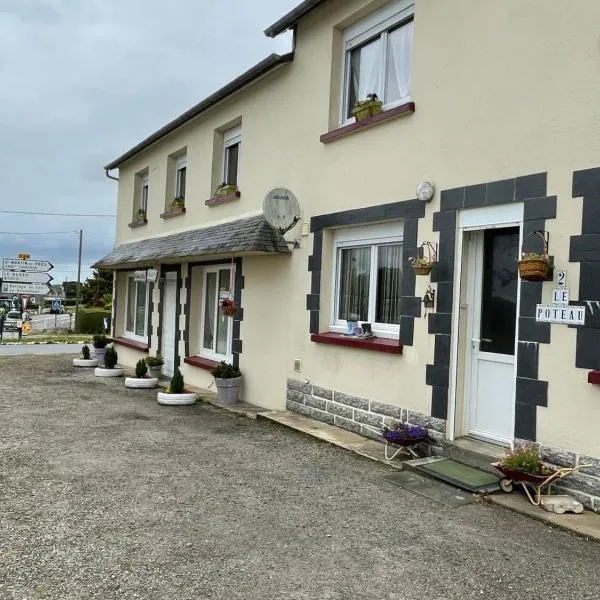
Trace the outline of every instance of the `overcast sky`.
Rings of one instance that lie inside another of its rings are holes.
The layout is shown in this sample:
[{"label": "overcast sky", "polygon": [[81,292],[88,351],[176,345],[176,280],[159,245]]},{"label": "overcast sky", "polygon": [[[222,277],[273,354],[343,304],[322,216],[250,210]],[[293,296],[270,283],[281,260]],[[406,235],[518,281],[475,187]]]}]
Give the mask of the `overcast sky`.
[{"label": "overcast sky", "polygon": [[[269,54],[287,52],[291,45],[288,35],[271,41],[261,31],[297,4],[300,0],[223,0],[216,2],[201,0],[0,0],[0,209],[9,210],[115,214],[117,184],[105,178],[103,166]],[[29,252],[33,258],[47,259],[55,264],[54,282],[76,279],[77,229],[84,229],[84,278],[90,273],[86,268],[114,246],[114,219],[9,215],[0,213],[0,257],[15,257],[20,252]],[[8,235],[3,232],[67,232],[53,235]]]}]

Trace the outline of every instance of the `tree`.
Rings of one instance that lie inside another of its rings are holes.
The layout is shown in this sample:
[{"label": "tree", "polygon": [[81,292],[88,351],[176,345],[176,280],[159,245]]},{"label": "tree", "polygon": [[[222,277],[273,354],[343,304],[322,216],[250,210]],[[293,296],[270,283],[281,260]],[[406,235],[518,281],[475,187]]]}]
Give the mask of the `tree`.
[{"label": "tree", "polygon": [[92,275],[83,284],[81,288],[81,299],[83,304],[94,306],[103,306],[112,303],[113,271],[101,270],[95,269]]}]

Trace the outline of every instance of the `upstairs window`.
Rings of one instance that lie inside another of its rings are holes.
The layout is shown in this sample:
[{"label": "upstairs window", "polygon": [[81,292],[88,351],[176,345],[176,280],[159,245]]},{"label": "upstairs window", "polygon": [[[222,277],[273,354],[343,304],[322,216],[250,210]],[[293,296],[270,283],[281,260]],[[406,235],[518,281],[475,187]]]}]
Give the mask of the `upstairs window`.
[{"label": "upstairs window", "polygon": [[175,200],[185,200],[186,190],[187,163],[187,159],[186,155],[181,157],[177,158],[176,162],[175,185]]},{"label": "upstairs window", "polygon": [[239,126],[224,132],[224,145],[223,168],[223,184],[238,186],[239,164],[241,144],[241,127]]},{"label": "upstairs window", "polygon": [[139,176],[139,196],[138,203],[139,201],[138,209],[142,211],[147,215],[148,204],[149,188],[149,179],[147,174]]},{"label": "upstairs window", "polygon": [[410,101],[411,91],[414,0],[403,0],[389,5],[378,11],[363,21],[345,31],[344,36],[343,121],[352,118],[352,110],[357,101],[365,100],[369,94],[375,93],[384,104],[384,109],[398,106]]}]

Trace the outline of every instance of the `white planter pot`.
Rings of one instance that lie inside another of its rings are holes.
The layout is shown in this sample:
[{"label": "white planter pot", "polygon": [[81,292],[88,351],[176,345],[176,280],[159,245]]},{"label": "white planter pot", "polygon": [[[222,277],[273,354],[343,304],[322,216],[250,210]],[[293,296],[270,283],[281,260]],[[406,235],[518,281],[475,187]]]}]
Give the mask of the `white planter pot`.
[{"label": "white planter pot", "polygon": [[124,375],[123,369],[116,367],[112,369],[109,369],[101,367],[96,367],[94,372],[95,376],[102,377],[119,377]]},{"label": "white planter pot", "polygon": [[224,404],[233,404],[239,401],[239,392],[242,380],[242,377],[233,378],[225,379],[215,378],[215,381],[217,389],[217,402]]},{"label": "white planter pot", "polygon": [[162,370],[162,365],[152,367],[148,367],[148,374],[149,374],[151,378],[160,378]]},{"label": "white planter pot", "polygon": [[142,389],[149,389],[157,387],[158,383],[158,378],[137,378],[127,377],[125,380],[125,386],[129,388]]},{"label": "white planter pot", "polygon": [[170,394],[163,392],[158,392],[157,397],[157,402],[162,405],[178,406],[185,405],[190,405],[196,403],[197,397],[195,393]]},{"label": "white planter pot", "polygon": [[98,359],[93,358],[95,359],[73,359],[73,366],[76,367],[85,367],[83,368],[97,367],[99,363]]},{"label": "white planter pot", "polygon": [[106,352],[106,347],[102,348],[94,348],[94,350],[95,356],[99,363],[100,364],[104,364],[104,360]]}]

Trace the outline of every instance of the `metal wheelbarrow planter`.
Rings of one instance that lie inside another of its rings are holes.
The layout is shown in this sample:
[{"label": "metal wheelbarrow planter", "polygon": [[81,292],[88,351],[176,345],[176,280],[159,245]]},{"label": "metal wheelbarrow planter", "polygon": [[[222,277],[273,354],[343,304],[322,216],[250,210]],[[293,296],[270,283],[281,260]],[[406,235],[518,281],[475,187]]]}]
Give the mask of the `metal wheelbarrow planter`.
[{"label": "metal wheelbarrow planter", "polygon": [[[593,465],[584,464],[573,467],[567,467],[558,469],[546,475],[538,475],[512,469],[503,465],[499,462],[491,464],[505,476],[499,481],[499,485],[502,491],[506,493],[512,493],[515,484],[521,485],[529,501],[535,506],[544,505],[544,499],[548,499],[551,497],[551,490],[553,484],[567,477],[577,471],[583,468],[591,467]],[[554,512],[565,512],[554,508],[546,508]],[[582,512],[579,510],[574,510],[574,512]],[[542,493],[546,488],[546,494]],[[552,496],[554,498],[558,498],[558,496]]]},{"label": "metal wheelbarrow planter", "polygon": [[363,427],[373,432],[382,437],[385,443],[384,453],[386,460],[392,460],[401,454],[405,454],[412,458],[419,458],[418,453],[412,448],[417,444],[426,441],[428,437],[428,431],[420,426],[413,425],[399,424],[396,429],[392,429],[385,427],[382,429],[377,429],[363,425]]}]

